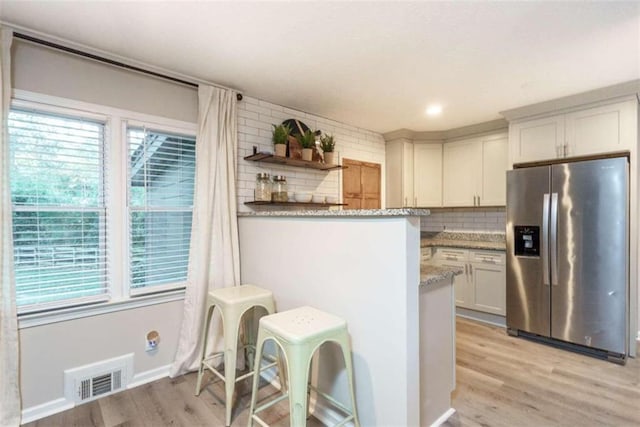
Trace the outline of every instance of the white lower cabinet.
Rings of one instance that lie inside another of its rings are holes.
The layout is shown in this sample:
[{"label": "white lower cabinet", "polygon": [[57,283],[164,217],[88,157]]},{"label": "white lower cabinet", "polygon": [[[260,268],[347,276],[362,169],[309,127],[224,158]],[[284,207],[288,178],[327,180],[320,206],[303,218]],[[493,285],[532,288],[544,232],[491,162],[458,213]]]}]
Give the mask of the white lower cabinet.
[{"label": "white lower cabinet", "polygon": [[503,316],[506,315],[506,286],[505,253],[500,251],[471,250],[450,248],[437,248],[433,259],[434,264],[445,267],[457,267],[463,270],[462,274],[454,277],[454,285],[456,306]]}]

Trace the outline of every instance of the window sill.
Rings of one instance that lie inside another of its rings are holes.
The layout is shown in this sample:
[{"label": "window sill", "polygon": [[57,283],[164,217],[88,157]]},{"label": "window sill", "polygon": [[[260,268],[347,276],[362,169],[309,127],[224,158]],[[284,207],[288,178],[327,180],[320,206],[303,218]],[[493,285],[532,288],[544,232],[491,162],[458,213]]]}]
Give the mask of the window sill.
[{"label": "window sill", "polygon": [[185,293],[185,289],[180,289],[159,294],[140,296],[124,300],[113,302],[106,302],[55,310],[46,312],[18,315],[18,329],[24,329],[49,324],[66,321],[109,313],[176,301],[184,299]]}]

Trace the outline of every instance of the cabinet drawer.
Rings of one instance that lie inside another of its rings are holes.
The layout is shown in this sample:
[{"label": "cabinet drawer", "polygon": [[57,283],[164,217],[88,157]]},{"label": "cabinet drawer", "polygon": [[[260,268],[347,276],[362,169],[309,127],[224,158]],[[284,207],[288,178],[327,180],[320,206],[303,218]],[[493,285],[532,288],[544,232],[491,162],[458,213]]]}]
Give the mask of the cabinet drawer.
[{"label": "cabinet drawer", "polygon": [[425,262],[430,261],[433,259],[433,248],[431,247],[422,247],[420,253],[421,251],[421,262]]},{"label": "cabinet drawer", "polygon": [[468,251],[463,249],[443,248],[437,248],[435,256],[436,260],[453,261],[459,261],[463,262],[468,260]]},{"label": "cabinet drawer", "polygon": [[477,263],[489,264],[498,265],[505,265],[505,253],[496,251],[471,251],[470,256],[470,262]]}]

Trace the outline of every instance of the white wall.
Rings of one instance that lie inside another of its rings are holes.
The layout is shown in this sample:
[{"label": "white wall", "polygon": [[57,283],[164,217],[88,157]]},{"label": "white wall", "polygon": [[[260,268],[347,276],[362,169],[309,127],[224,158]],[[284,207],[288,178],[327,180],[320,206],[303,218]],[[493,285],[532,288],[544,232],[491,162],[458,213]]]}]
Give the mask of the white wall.
[{"label": "white wall", "polygon": [[[64,397],[63,376],[64,370],[134,352],[134,380],[140,380],[143,373],[167,366],[172,362],[176,351],[183,310],[183,300],[170,302],[60,322],[20,329],[20,366],[22,405],[26,409]],[[147,332],[157,330],[160,334],[160,343],[155,353],[145,353],[145,339]]]},{"label": "white wall", "polygon": [[[273,290],[278,312],[307,304],[334,314],[347,321],[352,343],[356,395],[361,424],[365,426],[402,426],[419,424],[419,347],[418,338],[419,218],[347,217],[320,218],[302,217],[239,217],[242,281]],[[332,348],[328,354],[321,353],[319,384],[350,407],[346,392],[346,380],[340,359]],[[449,393],[446,385],[442,392]]]},{"label": "white wall", "polygon": [[456,231],[476,231],[505,233],[506,221],[506,217],[505,208],[490,208],[448,209],[431,209],[431,216],[422,217],[421,222],[421,231],[427,232]]},{"label": "white wall", "polygon": [[290,118],[298,119],[314,130],[318,130],[334,135],[336,140],[336,153],[338,159],[346,158],[382,164],[382,198],[383,204],[385,199],[384,185],[385,155],[385,143],[381,134],[348,125],[321,117],[246,96],[238,104],[238,142],[239,146],[238,159],[238,212],[247,212],[252,210],[243,203],[254,200],[255,177],[258,172],[286,175],[289,192],[304,190],[323,195],[341,197],[341,171],[324,172],[300,168],[245,161],[244,157],[253,154],[252,147],[257,146],[257,151],[274,152],[273,144],[271,139],[273,124],[279,124]]}]

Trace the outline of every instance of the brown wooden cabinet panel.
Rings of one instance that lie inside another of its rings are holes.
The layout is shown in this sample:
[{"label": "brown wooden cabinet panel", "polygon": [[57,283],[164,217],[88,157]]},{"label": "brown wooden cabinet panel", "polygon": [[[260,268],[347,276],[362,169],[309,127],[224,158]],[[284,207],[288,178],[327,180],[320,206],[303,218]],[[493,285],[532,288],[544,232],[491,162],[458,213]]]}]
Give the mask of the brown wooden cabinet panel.
[{"label": "brown wooden cabinet panel", "polygon": [[381,165],[379,164],[347,159],[343,159],[343,166],[346,167],[343,171],[343,199],[347,209],[379,209],[381,206]]}]

